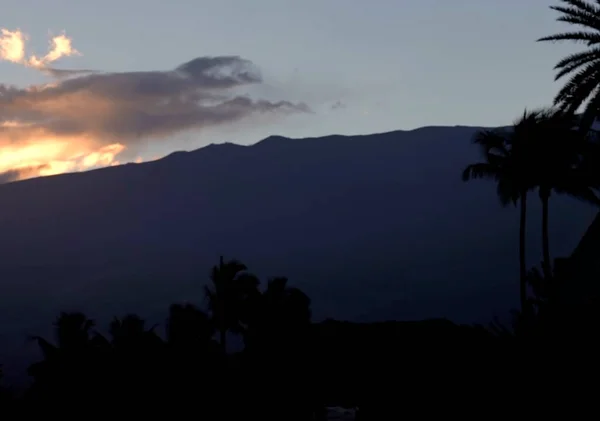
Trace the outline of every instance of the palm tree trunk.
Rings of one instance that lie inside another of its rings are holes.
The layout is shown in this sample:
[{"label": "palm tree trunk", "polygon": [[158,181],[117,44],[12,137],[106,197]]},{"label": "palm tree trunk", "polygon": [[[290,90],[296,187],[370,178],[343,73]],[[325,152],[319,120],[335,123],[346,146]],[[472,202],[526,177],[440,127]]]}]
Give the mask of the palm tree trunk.
[{"label": "palm tree trunk", "polygon": [[527,198],[527,192],[522,192],[520,198],[520,222],[519,245],[520,280],[520,297],[521,311],[523,314],[526,310],[527,304],[527,277],[526,254],[526,220]]},{"label": "palm tree trunk", "polygon": [[549,247],[549,234],[548,230],[549,208],[549,194],[543,193],[541,198],[542,200],[542,233],[543,255],[543,270],[545,279],[549,279],[552,275],[551,261]]}]

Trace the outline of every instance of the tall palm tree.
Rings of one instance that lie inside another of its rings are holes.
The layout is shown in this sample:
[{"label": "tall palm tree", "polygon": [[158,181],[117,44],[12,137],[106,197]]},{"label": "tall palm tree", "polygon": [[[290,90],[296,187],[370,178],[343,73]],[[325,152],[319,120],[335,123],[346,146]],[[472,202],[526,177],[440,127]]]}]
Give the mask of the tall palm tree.
[{"label": "tall palm tree", "polygon": [[530,164],[530,171],[535,179],[533,184],[537,187],[542,204],[542,226],[543,268],[544,276],[549,279],[552,275],[551,260],[549,248],[549,199],[552,192],[568,195],[582,201],[595,204],[600,203],[593,190],[596,184],[595,180],[586,167],[586,160],[590,153],[593,145],[588,134],[577,130],[579,121],[573,114],[557,109],[548,109],[539,114],[538,135],[531,138],[532,151],[535,157]]},{"label": "tall palm tree", "polygon": [[520,270],[520,294],[521,312],[525,311],[527,307],[527,277],[526,254],[525,248],[526,236],[527,194],[533,188],[528,165],[531,159],[530,143],[532,137],[536,136],[538,120],[542,110],[527,111],[515,122],[512,130],[499,129],[479,131],[474,138],[474,143],[480,146],[482,150],[484,161],[467,166],[462,173],[463,182],[475,179],[491,179],[497,183],[497,193],[503,207],[520,202],[519,256]]},{"label": "tall palm tree", "polygon": [[219,333],[220,342],[223,352],[227,352],[227,332],[232,331],[240,334],[244,329],[243,323],[244,313],[250,299],[258,294],[258,279],[253,275],[247,273],[247,267],[242,263],[236,260],[225,262],[221,256],[219,265],[212,268],[210,278],[212,282],[212,289],[205,285],[205,293],[214,323]]},{"label": "tall palm tree", "polygon": [[558,80],[570,74],[570,78],[554,98],[554,104],[564,111],[573,114],[587,101],[580,128],[585,133],[592,125],[600,110],[600,2],[588,0],[560,0],[562,4],[557,6],[550,6],[550,8],[560,13],[557,21],[568,23],[580,27],[569,32],[563,32],[538,39],[538,42],[550,41],[555,42],[568,41],[587,44],[588,49],[568,56],[559,61],[555,66],[556,74],[554,80]]}]

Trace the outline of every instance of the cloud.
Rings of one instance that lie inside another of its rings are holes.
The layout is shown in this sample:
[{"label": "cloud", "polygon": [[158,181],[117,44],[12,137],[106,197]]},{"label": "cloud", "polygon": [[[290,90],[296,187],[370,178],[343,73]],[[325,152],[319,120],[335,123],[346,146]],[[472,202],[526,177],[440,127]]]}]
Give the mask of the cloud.
[{"label": "cloud", "polygon": [[340,100],[339,100],[332,104],[331,106],[331,110],[335,110],[342,109],[346,108],[346,104]]},{"label": "cloud", "polygon": [[33,55],[27,57],[25,47],[28,37],[19,29],[12,31],[4,28],[0,30],[0,59],[40,70],[51,74],[55,70],[48,66],[59,58],[82,54],[72,47],[72,41],[63,33],[57,36],[52,37],[50,41],[48,54],[40,57]]},{"label": "cloud", "polygon": [[223,125],[247,118],[257,113],[285,113],[308,112],[308,106],[287,101],[269,101],[251,98],[243,93],[243,88],[263,83],[260,73],[252,62],[237,56],[198,57],[167,71],[103,72],[88,70],[66,70],[49,67],[58,59],[79,54],[65,34],[52,38],[48,54],[41,57],[26,55],[25,44],[27,38],[22,32],[2,29],[0,40],[0,59],[37,69],[56,79],[51,83],[23,88],[0,84],[0,180],[28,178],[32,176],[53,174],[114,164],[123,151],[134,153],[141,140],[159,140],[179,132]]}]

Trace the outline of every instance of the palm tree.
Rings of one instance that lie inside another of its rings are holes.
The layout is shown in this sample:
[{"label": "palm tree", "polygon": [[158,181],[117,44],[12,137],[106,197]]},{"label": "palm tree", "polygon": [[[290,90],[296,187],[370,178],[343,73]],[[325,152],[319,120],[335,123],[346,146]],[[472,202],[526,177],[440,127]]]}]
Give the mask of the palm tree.
[{"label": "palm tree", "polygon": [[68,313],[62,312],[54,324],[55,329],[56,345],[38,336],[31,338],[37,342],[42,352],[44,359],[31,365],[28,370],[29,374],[34,378],[33,393],[52,400],[58,396],[68,394],[82,400],[93,399],[89,392],[89,388],[96,378],[95,374],[102,370],[95,359],[97,349],[96,335],[91,331],[95,323],[80,312]]},{"label": "palm tree", "polygon": [[116,318],[110,323],[109,330],[112,340],[112,344],[116,350],[129,352],[130,351],[135,351],[137,352],[146,347],[157,345],[160,339],[155,332],[156,324],[147,330],[145,326],[145,321],[135,314],[129,314],[122,319]]},{"label": "palm tree", "polygon": [[79,352],[86,349],[90,343],[91,335],[91,331],[95,324],[93,320],[88,319],[84,314],[79,312],[71,313],[62,312],[54,324],[57,343],[58,344],[54,345],[40,336],[35,336],[31,338],[37,341],[43,354],[46,359],[50,358],[56,354],[59,350],[72,353]]},{"label": "palm tree", "polygon": [[104,358],[100,361],[105,363],[105,370],[112,372],[114,377],[120,378],[119,384],[112,387],[112,393],[129,404],[136,402],[139,396],[155,393],[159,390],[151,386],[156,382],[163,378],[165,366],[163,364],[163,341],[155,332],[156,324],[147,330],[145,321],[137,315],[130,314],[121,319],[116,318],[110,323],[109,330],[111,339],[112,351],[109,358]]},{"label": "palm tree", "polygon": [[[253,304],[252,315],[248,328],[248,334],[246,338],[247,345],[258,346],[263,352],[268,349],[275,350],[275,345],[283,345],[290,339],[301,339],[301,334],[310,324],[311,318],[310,299],[304,292],[297,288],[288,286],[288,279],[284,277],[277,277],[269,280],[266,288]],[[277,344],[273,341],[283,342]]]},{"label": "palm tree", "polygon": [[227,332],[232,331],[240,334],[244,329],[243,323],[247,306],[250,299],[258,294],[258,278],[246,272],[247,268],[244,264],[236,260],[225,262],[221,256],[219,265],[212,268],[210,278],[214,287],[205,286],[205,293],[214,323],[219,333],[221,347],[224,353],[227,349]]},{"label": "palm tree", "polygon": [[582,131],[587,132],[592,125],[600,110],[600,2],[587,0],[560,0],[562,4],[558,6],[550,6],[550,8],[560,13],[557,21],[568,23],[582,28],[567,32],[563,32],[536,40],[558,42],[565,41],[587,43],[588,49],[568,56],[559,61],[555,67],[556,72],[555,81],[568,75],[572,76],[554,98],[554,104],[564,111],[573,114],[587,101],[580,127]]},{"label": "palm tree", "polygon": [[525,311],[527,307],[527,272],[525,247],[526,239],[527,194],[532,188],[529,165],[531,152],[529,146],[531,142],[531,138],[535,136],[539,117],[542,111],[526,111],[521,118],[515,121],[512,130],[505,130],[501,129],[480,131],[475,136],[474,143],[480,146],[483,153],[484,161],[467,166],[462,173],[462,178],[465,182],[474,179],[491,179],[497,183],[497,193],[503,207],[520,202],[519,258],[520,268],[520,294],[521,312]]},{"label": "palm tree", "polygon": [[572,114],[558,110],[548,109],[539,114],[538,135],[531,138],[531,146],[534,156],[530,164],[530,171],[535,179],[533,183],[538,190],[542,205],[542,226],[543,268],[544,276],[549,279],[552,275],[551,260],[549,248],[549,199],[553,191],[559,194],[565,194],[585,202],[596,204],[600,203],[593,190],[596,183],[585,164],[593,145],[588,134],[577,130],[578,122],[577,118]]},{"label": "palm tree", "polygon": [[266,317],[272,322],[283,322],[287,325],[304,325],[310,323],[311,316],[310,305],[310,299],[304,292],[297,288],[288,286],[288,279],[284,277],[277,277],[268,281],[267,288],[262,294],[265,313]]}]

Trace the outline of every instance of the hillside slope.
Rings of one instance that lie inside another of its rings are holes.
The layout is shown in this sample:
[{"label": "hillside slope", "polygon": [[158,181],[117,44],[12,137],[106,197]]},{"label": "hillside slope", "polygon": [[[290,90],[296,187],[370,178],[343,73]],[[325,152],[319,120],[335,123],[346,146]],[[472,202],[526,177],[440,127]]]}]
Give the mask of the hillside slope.
[{"label": "hillside slope", "polygon": [[[475,127],[427,127],[415,130],[353,137],[334,136],[310,139],[268,138],[252,146],[213,145],[191,152],[176,153],[158,161],[29,180],[0,186],[0,331],[0,342],[34,333],[46,334],[58,309],[81,309],[101,320],[130,310],[152,319],[162,320],[169,302],[185,300],[202,302],[202,286],[219,255],[241,259],[260,276],[286,275],[312,297],[315,319],[330,317],[359,321],[448,317],[459,322],[485,321],[517,304],[518,280],[518,210],[499,206],[493,183],[482,181],[461,183],[461,168],[479,158],[479,151],[470,143]],[[595,215],[595,209],[562,197],[551,198],[551,252],[556,256],[570,253]],[[528,257],[532,266],[541,260],[540,209],[534,198],[530,207]]]}]

